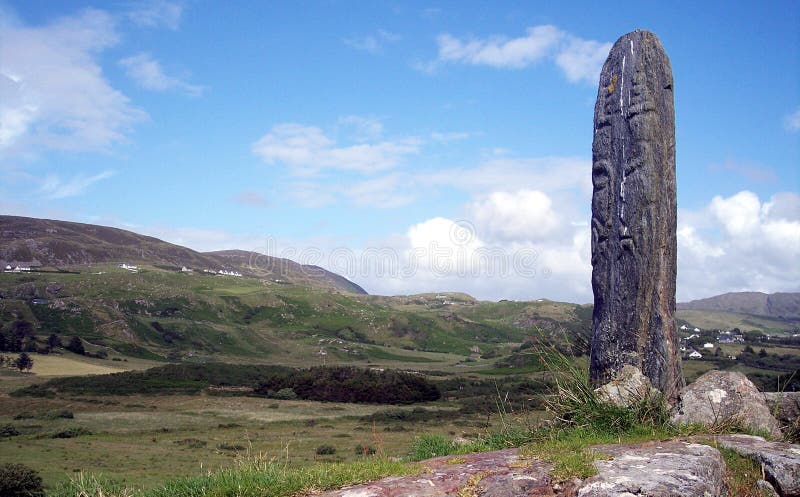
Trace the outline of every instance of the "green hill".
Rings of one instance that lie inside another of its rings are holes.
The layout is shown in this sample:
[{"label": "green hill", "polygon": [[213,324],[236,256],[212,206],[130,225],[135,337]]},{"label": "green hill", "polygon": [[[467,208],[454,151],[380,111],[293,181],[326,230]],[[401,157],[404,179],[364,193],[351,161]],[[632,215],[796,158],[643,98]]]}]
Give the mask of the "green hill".
[{"label": "green hill", "polygon": [[200,271],[236,271],[248,276],[286,283],[357,293],[366,293],[361,287],[340,276],[315,266],[302,265],[289,260],[251,252],[238,250],[202,253],[151,237],[116,228],[71,222],[12,216],[0,216],[0,267],[13,266],[25,266],[35,268],[67,268],[92,264],[118,263],[147,264],[178,270],[185,267]]}]

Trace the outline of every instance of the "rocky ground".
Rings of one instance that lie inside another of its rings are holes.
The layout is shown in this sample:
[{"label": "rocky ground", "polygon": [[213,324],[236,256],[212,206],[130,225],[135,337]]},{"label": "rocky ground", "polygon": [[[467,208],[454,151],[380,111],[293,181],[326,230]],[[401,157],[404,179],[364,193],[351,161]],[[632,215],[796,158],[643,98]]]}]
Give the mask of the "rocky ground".
[{"label": "rocky ground", "polygon": [[602,456],[595,463],[598,474],[583,481],[559,482],[551,478],[552,465],[541,460],[525,458],[515,449],[431,459],[420,463],[425,469],[419,476],[390,477],[377,481],[320,494],[320,497],[436,497],[440,496],[481,497],[546,496],[575,497],[647,496],[652,497],[682,496],[687,497],[711,497],[728,495],[724,479],[726,465],[716,446],[728,448],[760,462],[764,470],[764,480],[758,483],[765,491],[781,497],[800,497],[800,445],[766,441],[759,437],[744,435],[725,435],[702,440],[673,440],[635,445],[620,445],[600,446],[593,448]]}]

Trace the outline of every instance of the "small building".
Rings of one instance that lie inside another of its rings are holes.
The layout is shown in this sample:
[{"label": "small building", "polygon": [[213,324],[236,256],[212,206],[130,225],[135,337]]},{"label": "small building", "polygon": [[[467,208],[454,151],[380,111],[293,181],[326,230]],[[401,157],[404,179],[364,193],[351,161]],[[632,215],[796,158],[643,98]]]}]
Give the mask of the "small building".
[{"label": "small building", "polygon": [[714,348],[714,344],[712,343],[704,343],[703,348],[709,349],[713,349]]},{"label": "small building", "polygon": [[11,272],[13,269],[11,265],[6,265],[5,267],[5,271],[7,272]]},{"label": "small building", "polygon": [[687,356],[691,359],[700,359],[702,358],[702,354],[695,350],[694,350]]},{"label": "small building", "polygon": [[699,328],[695,327],[693,331],[696,332],[700,332],[701,330]]},{"label": "small building", "polygon": [[181,272],[187,273],[188,272],[192,272],[192,269],[182,265]]}]

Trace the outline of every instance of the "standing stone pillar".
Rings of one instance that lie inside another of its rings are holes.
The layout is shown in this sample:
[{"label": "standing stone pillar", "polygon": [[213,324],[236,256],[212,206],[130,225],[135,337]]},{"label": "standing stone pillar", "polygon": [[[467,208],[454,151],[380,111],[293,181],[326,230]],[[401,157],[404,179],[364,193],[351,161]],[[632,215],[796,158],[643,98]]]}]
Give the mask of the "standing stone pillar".
[{"label": "standing stone pillar", "polygon": [[637,30],[621,37],[614,45],[602,69],[594,115],[592,221],[592,281],[594,304],[591,349],[590,377],[595,386],[611,381],[622,367],[629,364],[639,368],[670,401],[674,400],[683,384],[678,346],[678,335],[674,318],[676,277],[676,199],[673,79],[669,60],[658,38],[652,32]]}]

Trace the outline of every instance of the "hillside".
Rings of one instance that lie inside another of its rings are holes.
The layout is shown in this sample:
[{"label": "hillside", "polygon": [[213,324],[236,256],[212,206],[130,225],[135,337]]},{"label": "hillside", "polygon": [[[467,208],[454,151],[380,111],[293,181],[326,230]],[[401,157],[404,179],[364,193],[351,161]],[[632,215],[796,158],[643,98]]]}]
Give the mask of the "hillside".
[{"label": "hillside", "polygon": [[493,366],[495,358],[512,352],[514,347],[535,335],[567,342],[588,337],[591,314],[587,307],[556,302],[480,302],[462,294],[431,294],[397,297],[384,297],[337,292],[257,278],[212,275],[199,272],[187,273],[143,264],[135,274],[110,264],[73,267],[71,272],[0,273],[0,326],[9,337],[19,320],[31,323],[39,347],[50,334],[60,335],[64,341],[78,335],[91,350],[105,350],[108,354],[162,360],[210,360],[236,362],[272,362],[293,365],[393,362],[423,364],[452,363],[485,356],[482,367]]},{"label": "hillside", "polygon": [[800,293],[780,293],[768,294],[757,292],[740,292],[736,293],[728,293],[708,298],[677,304],[678,310],[720,311],[741,314],[747,314],[777,319],[800,319]]},{"label": "hillside", "polygon": [[361,287],[340,276],[315,266],[304,266],[288,260],[240,250],[202,253],[148,236],[121,229],[80,223],[13,216],[0,216],[0,265],[63,268],[82,265],[126,262],[130,263],[169,266],[179,269],[184,266],[200,270],[228,270],[240,272],[244,275],[292,284],[356,293],[366,293]]}]

